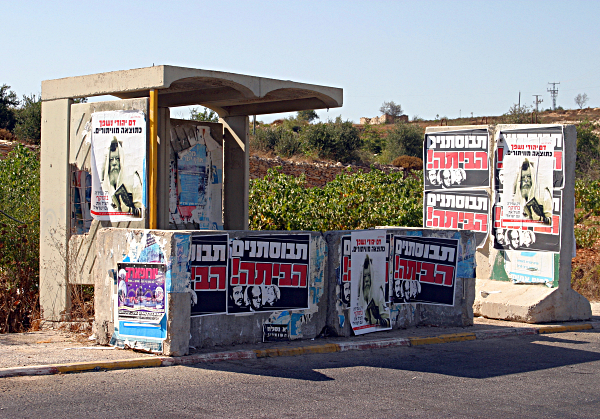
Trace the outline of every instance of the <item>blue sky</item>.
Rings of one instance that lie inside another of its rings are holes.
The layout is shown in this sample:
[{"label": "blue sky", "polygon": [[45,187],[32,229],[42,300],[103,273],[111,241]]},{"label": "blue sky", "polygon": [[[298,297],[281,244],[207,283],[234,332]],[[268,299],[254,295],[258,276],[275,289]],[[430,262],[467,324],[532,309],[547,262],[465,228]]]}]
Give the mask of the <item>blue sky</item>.
[{"label": "blue sky", "polygon": [[[8,84],[18,95],[40,93],[42,80],[165,64],[223,71],[339,87],[344,89],[343,108],[319,111],[322,120],[338,116],[358,122],[360,116],[376,116],[383,101],[399,102],[408,115],[430,119],[438,115],[451,117],[497,115],[506,112],[516,101],[521,90],[521,103],[532,105],[534,94],[542,95],[544,109],[552,105],[547,82],[560,82],[557,105],[575,109],[574,97],[579,93],[588,93],[588,106],[600,107],[600,1],[373,1],[160,1],[42,2],[1,0],[3,58],[0,67],[0,84]],[[257,118],[268,122],[282,115],[264,115]],[[174,110],[182,116],[187,116],[187,110]]]}]

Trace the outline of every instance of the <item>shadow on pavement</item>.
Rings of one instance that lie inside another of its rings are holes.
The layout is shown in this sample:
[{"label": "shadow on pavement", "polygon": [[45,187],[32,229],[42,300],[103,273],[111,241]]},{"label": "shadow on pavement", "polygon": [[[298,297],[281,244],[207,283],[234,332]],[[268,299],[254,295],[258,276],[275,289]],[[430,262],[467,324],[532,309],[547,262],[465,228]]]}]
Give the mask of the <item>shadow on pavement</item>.
[{"label": "shadow on pavement", "polygon": [[[383,368],[468,378],[477,378],[481,379],[586,363],[600,360],[600,349],[589,337],[579,340],[540,335],[534,335],[499,339],[493,339],[385,349],[287,357],[263,358],[251,362],[247,360],[243,361],[197,365],[190,367],[218,371],[224,371],[255,375],[313,381],[328,381],[333,379],[318,370],[338,368],[364,367]],[[579,337],[599,332],[587,331],[577,333]],[[576,349],[569,346],[576,345],[582,347]],[[583,348],[588,345],[589,351]]]}]

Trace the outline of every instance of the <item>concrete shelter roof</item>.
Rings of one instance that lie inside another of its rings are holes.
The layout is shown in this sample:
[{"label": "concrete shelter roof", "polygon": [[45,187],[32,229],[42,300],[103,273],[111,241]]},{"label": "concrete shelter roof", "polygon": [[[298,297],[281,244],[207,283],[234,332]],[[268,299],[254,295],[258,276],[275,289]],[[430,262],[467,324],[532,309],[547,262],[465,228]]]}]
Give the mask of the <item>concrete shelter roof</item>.
[{"label": "concrete shelter roof", "polygon": [[172,66],[162,65],[150,67],[42,81],[42,100],[47,101],[59,99],[111,95],[123,99],[148,97],[150,89],[158,89],[158,107],[171,107],[195,105],[205,106],[217,112],[220,117],[246,115],[256,115],[304,110],[341,107],[343,103],[343,89],[332,87],[223,72]]}]

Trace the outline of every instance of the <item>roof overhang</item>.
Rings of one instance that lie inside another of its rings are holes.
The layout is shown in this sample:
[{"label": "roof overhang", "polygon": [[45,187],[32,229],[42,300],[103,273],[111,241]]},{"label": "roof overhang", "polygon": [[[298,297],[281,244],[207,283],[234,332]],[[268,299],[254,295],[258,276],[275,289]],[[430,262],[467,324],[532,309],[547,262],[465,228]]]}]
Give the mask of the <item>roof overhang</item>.
[{"label": "roof overhang", "polygon": [[343,103],[343,89],[338,88],[215,71],[162,65],[151,67],[42,81],[42,100],[47,101],[60,99],[112,95],[122,99],[148,97],[150,89],[158,89],[158,106],[169,107],[200,105],[214,110],[221,116],[257,115],[313,109],[320,109],[341,107]]}]

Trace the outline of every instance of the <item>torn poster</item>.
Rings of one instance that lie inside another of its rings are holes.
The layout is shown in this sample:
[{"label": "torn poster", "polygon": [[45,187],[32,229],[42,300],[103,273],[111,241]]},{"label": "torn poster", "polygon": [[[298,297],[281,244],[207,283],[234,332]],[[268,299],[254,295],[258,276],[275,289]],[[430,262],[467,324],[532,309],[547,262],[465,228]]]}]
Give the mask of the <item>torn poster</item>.
[{"label": "torn poster", "polygon": [[217,235],[192,235],[191,240],[190,262],[192,299],[191,316],[197,316],[213,314],[225,314],[227,309],[228,250],[229,237],[226,233]]},{"label": "torn poster", "polygon": [[108,111],[92,113],[91,158],[92,179],[91,214],[94,219],[105,221],[133,221],[143,219],[146,202],[145,179],[146,146],[147,138],[145,113],[138,111]]}]

